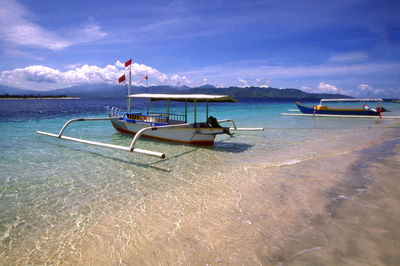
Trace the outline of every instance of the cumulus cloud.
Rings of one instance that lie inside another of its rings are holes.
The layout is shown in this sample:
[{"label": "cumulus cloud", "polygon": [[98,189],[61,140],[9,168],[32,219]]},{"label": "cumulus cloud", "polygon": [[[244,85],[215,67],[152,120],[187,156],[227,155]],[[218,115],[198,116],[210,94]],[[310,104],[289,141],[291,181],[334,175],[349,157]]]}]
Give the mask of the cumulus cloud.
[{"label": "cumulus cloud", "polygon": [[339,88],[334,85],[328,83],[320,82],[317,87],[303,86],[301,88],[302,91],[310,93],[328,93],[333,94],[344,93],[346,92]]},{"label": "cumulus cloud", "polygon": [[259,87],[264,88],[268,88],[270,87],[270,83],[269,79],[263,79],[257,78],[256,81],[256,86]]},{"label": "cumulus cloud", "polygon": [[307,92],[311,92],[311,93],[315,91],[310,87],[306,86],[302,86],[301,89],[302,91]]},{"label": "cumulus cloud", "polygon": [[52,32],[34,23],[31,18],[36,16],[15,0],[9,0],[7,1],[2,1],[0,8],[0,35],[2,40],[10,42],[14,44],[26,46],[37,47],[53,50],[61,50],[70,46],[91,41],[97,40],[104,37],[106,33],[102,32],[100,26],[93,22],[82,26],[77,29],[70,31],[64,31],[62,35],[61,34]]},{"label": "cumulus cloud", "polygon": [[358,87],[360,90],[355,93],[356,95],[356,96],[375,97],[383,97],[386,95],[387,91],[385,93],[385,90],[381,89],[377,89],[367,84],[359,84]]},{"label": "cumulus cloud", "polygon": [[326,83],[322,82],[321,81],[317,87],[317,91],[323,93],[332,93],[334,94],[339,93],[339,88],[336,87],[336,86]]},{"label": "cumulus cloud", "polygon": [[[70,65],[68,67],[73,69],[62,71],[41,65],[35,65],[22,68],[18,68],[0,73],[0,83],[11,86],[28,89],[45,90],[59,88],[80,84],[99,84],[101,83],[116,84],[119,77],[127,71],[123,63],[118,61],[113,65],[109,65],[102,67],[85,64],[80,67],[80,64]],[[131,64],[132,82],[135,86],[139,84],[134,80],[148,75],[152,82],[177,86],[190,85],[191,81],[185,76],[174,75],[169,79],[165,73],[162,73],[156,69],[146,65],[137,63]]]},{"label": "cumulus cloud", "polygon": [[35,89],[39,88],[43,89],[58,88],[70,85],[86,83],[115,83],[115,82],[120,74],[121,70],[114,65],[109,65],[103,68],[92,66],[86,64],[78,68],[64,72],[48,67],[41,65],[30,66],[23,68],[18,68],[8,71],[3,71],[0,76],[0,83],[23,88]]},{"label": "cumulus cloud", "polygon": [[241,87],[249,87],[249,83],[245,80],[239,77],[238,80],[238,86]]},{"label": "cumulus cloud", "polygon": [[171,85],[178,86],[188,86],[192,83],[191,82],[186,76],[180,77],[179,75],[175,74],[171,77]]},{"label": "cumulus cloud", "polygon": [[321,82],[315,87],[307,86],[303,86],[299,89],[305,92],[312,93],[320,93],[339,94],[345,94],[349,95],[349,93],[352,94],[354,94],[349,92],[337,87],[337,86],[328,83],[322,82]]},{"label": "cumulus cloud", "polygon": [[360,84],[359,83],[358,88],[364,91],[369,90],[373,90],[373,87],[367,84]]}]

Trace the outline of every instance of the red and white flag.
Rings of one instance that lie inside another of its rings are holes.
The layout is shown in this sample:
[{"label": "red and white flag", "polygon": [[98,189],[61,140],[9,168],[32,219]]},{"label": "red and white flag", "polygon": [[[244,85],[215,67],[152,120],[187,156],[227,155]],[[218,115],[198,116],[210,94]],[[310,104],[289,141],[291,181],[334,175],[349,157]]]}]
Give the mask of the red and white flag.
[{"label": "red and white flag", "polygon": [[125,62],[125,67],[129,67],[131,65],[132,61],[132,59],[129,59],[129,60]]},{"label": "red and white flag", "polygon": [[141,83],[144,79],[148,80],[148,76],[143,77],[140,81],[139,79],[138,83]]},{"label": "red and white flag", "polygon": [[124,82],[126,78],[125,79],[125,74],[124,74],[118,79],[119,83],[120,83]]}]

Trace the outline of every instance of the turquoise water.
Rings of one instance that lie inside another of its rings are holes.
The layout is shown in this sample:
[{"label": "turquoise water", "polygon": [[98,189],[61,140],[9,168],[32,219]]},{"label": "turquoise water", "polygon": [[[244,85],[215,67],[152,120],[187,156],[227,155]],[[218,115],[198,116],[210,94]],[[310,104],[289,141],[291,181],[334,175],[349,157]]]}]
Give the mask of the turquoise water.
[{"label": "turquoise water", "polygon": [[[325,192],[336,185],[345,174],[345,166],[357,159],[353,153],[380,144],[383,140],[398,140],[399,120],[324,118],[281,116],[280,113],[296,108],[295,104],[244,100],[236,104],[210,104],[210,114],[219,119],[234,119],[238,127],[264,127],[266,131],[237,133],[234,138],[218,135],[214,147],[199,147],[142,139],[137,147],[166,153],[165,160],[55,139],[35,134],[36,130],[57,133],[68,119],[80,117],[105,117],[104,105],[126,107],[122,100],[106,99],[82,100],[5,100],[0,103],[0,264],[66,264],[173,263],[255,263],[293,259],[300,252],[325,245],[319,234],[307,226],[317,213],[324,213],[327,220],[332,219],[325,208],[336,198]],[[108,121],[74,123],[65,131],[65,135],[120,145],[129,146],[132,136],[116,132]],[[289,237],[301,232],[308,237],[296,248],[282,248],[294,245]],[[400,104],[386,103],[385,106],[393,111],[389,115],[400,115]],[[181,105],[171,105],[171,113],[181,113]],[[199,105],[198,118],[205,116],[205,105]],[[250,229],[245,226],[256,225],[256,219],[263,227]],[[153,107],[163,112],[159,103],[153,103]],[[318,189],[309,181],[318,179]],[[285,250],[277,255],[273,253],[276,249]],[[139,109],[144,103],[134,102]],[[268,214],[270,219],[259,218]],[[194,112],[191,106],[187,113]],[[302,179],[303,172],[308,175]]]}]

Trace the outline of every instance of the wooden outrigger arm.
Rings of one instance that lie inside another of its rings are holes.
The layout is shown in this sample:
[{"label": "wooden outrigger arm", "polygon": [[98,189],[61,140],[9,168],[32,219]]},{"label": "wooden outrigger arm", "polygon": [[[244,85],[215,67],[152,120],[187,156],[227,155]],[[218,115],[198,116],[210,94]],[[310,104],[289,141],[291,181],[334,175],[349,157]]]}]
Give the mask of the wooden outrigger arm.
[{"label": "wooden outrigger arm", "polygon": [[[192,125],[188,123],[175,125],[153,126],[143,128],[136,133],[133,138],[129,147],[99,142],[76,138],[62,135],[65,130],[72,122],[87,121],[96,121],[118,119],[121,117],[103,117],[101,118],[80,118],[72,119],[66,122],[61,129],[58,134],[40,131],[35,132],[39,134],[48,136],[82,143],[97,146],[114,149],[135,153],[139,153],[145,155],[156,157],[164,159],[166,154],[159,152],[135,148],[135,144],[145,131],[149,131],[160,130],[170,128],[186,127],[186,126]],[[220,123],[225,122],[231,122],[234,127],[229,130],[242,131],[263,131],[265,128],[237,128],[234,121],[230,119],[224,120],[219,120]]]},{"label": "wooden outrigger arm", "polygon": [[146,155],[160,158],[165,159],[165,154],[160,152],[152,151],[136,148],[135,149],[135,144],[142,134],[144,132],[150,130],[156,130],[161,127],[150,127],[144,128],[137,133],[133,138],[131,143],[129,147],[111,144],[81,139],[71,137],[62,135],[67,126],[73,122],[82,121],[94,121],[109,120],[119,118],[117,117],[108,117],[104,118],[82,118],[72,119],[66,122],[58,134],[56,134],[40,131],[35,132],[39,134],[58,138],[87,144],[97,146],[115,149],[136,153],[138,153]]}]

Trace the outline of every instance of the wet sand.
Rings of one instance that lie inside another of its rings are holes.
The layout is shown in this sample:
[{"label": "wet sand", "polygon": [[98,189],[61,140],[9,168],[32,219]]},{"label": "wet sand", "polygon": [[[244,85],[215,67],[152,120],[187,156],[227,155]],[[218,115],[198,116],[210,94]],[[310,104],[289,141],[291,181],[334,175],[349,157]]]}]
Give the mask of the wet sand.
[{"label": "wet sand", "polygon": [[330,243],[323,249],[298,256],[293,262],[310,265],[320,265],[324,264],[341,265],[399,265],[400,261],[400,212],[399,208],[400,204],[400,143],[393,148],[394,153],[383,159],[384,153],[376,152],[378,162],[373,162],[369,165],[368,169],[371,179],[371,183],[363,190],[359,190],[359,192],[346,198],[340,206],[337,206],[331,221],[327,224],[321,224],[320,229],[326,236]]}]

